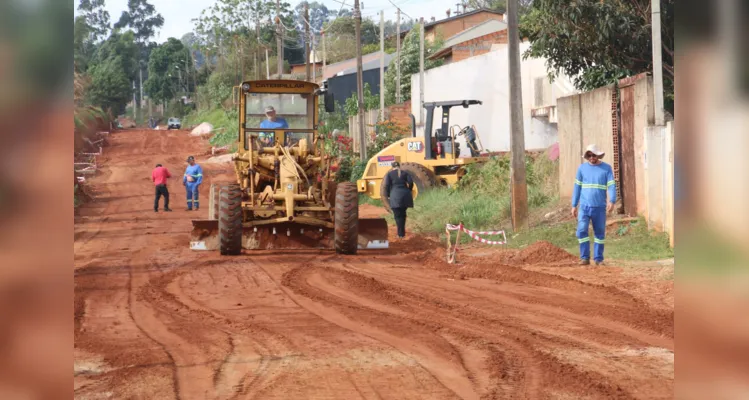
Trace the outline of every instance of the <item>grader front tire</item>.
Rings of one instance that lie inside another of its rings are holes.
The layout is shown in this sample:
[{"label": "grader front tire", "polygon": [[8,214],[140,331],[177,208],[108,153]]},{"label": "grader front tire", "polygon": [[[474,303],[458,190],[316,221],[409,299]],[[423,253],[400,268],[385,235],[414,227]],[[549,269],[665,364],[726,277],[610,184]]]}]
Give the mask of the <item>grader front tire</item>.
[{"label": "grader front tire", "polygon": [[242,245],[241,241],[242,237],[242,213],[241,202],[242,198],[240,186],[235,184],[226,186],[222,186],[219,195],[219,225],[220,255],[237,255],[241,254]]},{"label": "grader front tire", "polygon": [[357,253],[358,245],[358,193],[356,185],[353,183],[347,182],[338,184],[336,189],[334,222],[335,228],[335,247],[336,253],[341,254],[353,255]]}]

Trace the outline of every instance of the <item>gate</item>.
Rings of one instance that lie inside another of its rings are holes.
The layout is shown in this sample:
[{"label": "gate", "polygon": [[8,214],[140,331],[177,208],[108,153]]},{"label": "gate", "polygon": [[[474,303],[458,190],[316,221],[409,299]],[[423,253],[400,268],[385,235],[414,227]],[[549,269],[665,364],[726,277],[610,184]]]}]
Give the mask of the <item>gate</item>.
[{"label": "gate", "polygon": [[625,214],[629,216],[637,216],[637,210],[636,177],[635,152],[635,95],[634,86],[636,81],[642,78],[640,75],[629,78],[622,79],[619,83],[621,119],[620,117],[621,136],[620,145],[620,164],[621,190],[622,202]]}]

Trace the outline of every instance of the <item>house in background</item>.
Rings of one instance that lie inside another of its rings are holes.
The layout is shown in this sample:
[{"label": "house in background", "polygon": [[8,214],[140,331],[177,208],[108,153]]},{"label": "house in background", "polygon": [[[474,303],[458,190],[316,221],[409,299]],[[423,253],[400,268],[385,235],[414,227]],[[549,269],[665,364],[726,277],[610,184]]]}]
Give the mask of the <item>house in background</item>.
[{"label": "house in background", "polygon": [[[507,44],[492,44],[492,51],[427,70],[424,74],[424,98],[425,102],[471,99],[480,100],[484,104],[464,109],[455,107],[450,114],[450,125],[475,125],[486,150],[503,152],[510,150],[509,101],[509,84]],[[544,149],[558,141],[558,132],[556,106],[558,98],[578,93],[570,78],[562,75],[558,76],[553,83],[549,81],[545,59],[530,58],[521,60],[521,79],[525,144],[527,149]],[[419,73],[411,75],[411,99],[417,99],[411,103],[411,111],[416,119],[418,136],[423,136],[423,123],[421,119],[421,108],[419,102]],[[529,48],[530,43],[526,41],[519,44],[521,54]],[[461,137],[461,149],[467,148]],[[440,127],[436,123],[432,129]]]},{"label": "house in background", "polygon": [[[353,67],[340,71],[333,76],[327,79],[328,83],[328,89],[333,95],[335,101],[343,105],[348,98],[357,94],[357,70],[355,60]],[[367,62],[363,62],[362,66],[363,72],[363,84],[369,84],[370,92],[374,95],[379,96],[380,90],[380,58],[378,57]],[[384,61],[385,71],[387,71],[389,63],[395,58],[396,54],[384,54]]]},{"label": "house in background", "polygon": [[[440,20],[435,20],[433,16],[431,23],[427,21],[424,25],[424,32],[425,40],[434,41],[437,36],[444,38],[449,38],[459,33],[482,23],[488,20],[504,21],[504,17],[503,13],[486,9],[478,9],[471,11],[462,13]],[[409,31],[401,31],[401,38],[404,38]]]},{"label": "house in background", "polygon": [[458,33],[447,39],[441,49],[427,58],[432,59],[441,59],[447,64],[460,61],[467,58],[487,53],[492,50],[492,45],[497,44],[507,44],[507,25],[504,21],[493,19],[489,19]]}]

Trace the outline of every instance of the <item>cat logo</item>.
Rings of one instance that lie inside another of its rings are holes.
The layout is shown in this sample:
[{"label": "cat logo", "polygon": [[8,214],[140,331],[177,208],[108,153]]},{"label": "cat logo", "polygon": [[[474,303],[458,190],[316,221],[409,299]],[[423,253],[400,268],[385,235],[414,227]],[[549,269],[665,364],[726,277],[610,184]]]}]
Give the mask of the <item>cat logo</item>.
[{"label": "cat logo", "polygon": [[407,145],[407,151],[416,152],[418,153],[423,151],[424,147],[423,142],[419,141],[414,141],[416,142],[409,142]]}]

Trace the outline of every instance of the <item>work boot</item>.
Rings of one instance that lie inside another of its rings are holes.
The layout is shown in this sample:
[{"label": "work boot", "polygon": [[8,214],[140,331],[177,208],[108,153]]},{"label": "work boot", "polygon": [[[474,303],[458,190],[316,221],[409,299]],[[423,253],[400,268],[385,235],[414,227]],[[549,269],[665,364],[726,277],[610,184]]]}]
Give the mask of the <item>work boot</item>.
[{"label": "work boot", "polygon": [[154,212],[158,212],[158,209],[154,209]]},{"label": "work boot", "polygon": [[192,208],[186,208],[186,211],[192,211]]},{"label": "work boot", "polygon": [[603,260],[599,261],[595,261],[595,265],[597,266],[601,266],[605,265],[603,261]]},{"label": "work boot", "polygon": [[173,210],[169,208],[165,208],[164,211],[166,212],[170,212]]},{"label": "work boot", "polygon": [[579,264],[582,265],[590,265],[590,260],[586,259],[581,259]]}]

